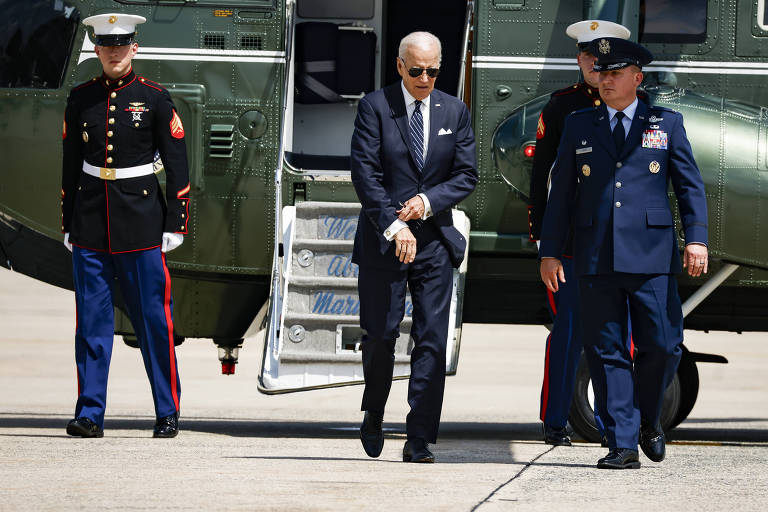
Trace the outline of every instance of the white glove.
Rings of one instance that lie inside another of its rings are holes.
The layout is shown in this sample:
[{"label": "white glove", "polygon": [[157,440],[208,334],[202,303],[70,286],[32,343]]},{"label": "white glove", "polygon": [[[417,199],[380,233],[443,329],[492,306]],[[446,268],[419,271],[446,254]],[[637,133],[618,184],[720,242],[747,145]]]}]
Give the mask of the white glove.
[{"label": "white glove", "polygon": [[540,240],[537,240],[535,241],[537,248],[538,251],[540,248]]},{"label": "white glove", "polygon": [[168,232],[164,232],[162,238],[162,244],[161,251],[165,253],[169,252],[178,247],[183,243],[184,236],[181,234]]},{"label": "white glove", "polygon": [[66,248],[71,252],[72,252],[72,245],[69,241],[69,232],[65,232],[64,235],[63,243]]}]

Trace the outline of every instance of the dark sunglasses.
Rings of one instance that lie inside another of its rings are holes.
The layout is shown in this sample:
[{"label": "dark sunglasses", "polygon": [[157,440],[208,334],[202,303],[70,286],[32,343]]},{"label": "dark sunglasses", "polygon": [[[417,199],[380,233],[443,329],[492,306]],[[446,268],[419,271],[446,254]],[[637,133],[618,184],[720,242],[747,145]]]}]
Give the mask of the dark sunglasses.
[{"label": "dark sunglasses", "polygon": [[[436,78],[440,72],[440,68],[428,68],[412,67],[407,70],[407,72],[410,76],[414,78],[420,77],[426,71],[427,76],[431,78]],[[405,64],[405,63],[401,58],[400,60]]]}]

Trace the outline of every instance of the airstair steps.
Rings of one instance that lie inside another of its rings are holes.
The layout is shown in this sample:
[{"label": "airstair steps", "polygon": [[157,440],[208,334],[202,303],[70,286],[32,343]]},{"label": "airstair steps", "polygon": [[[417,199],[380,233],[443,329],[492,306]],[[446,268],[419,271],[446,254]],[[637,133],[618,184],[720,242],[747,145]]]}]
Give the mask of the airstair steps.
[{"label": "airstair steps", "polygon": [[[285,253],[282,269],[283,284],[281,296],[281,314],[279,328],[270,340],[264,357],[271,358],[262,375],[263,387],[305,389],[311,387],[334,385],[362,380],[360,309],[357,287],[358,266],[351,261],[354,241],[360,210],[360,204],[327,202],[304,202],[283,208],[283,242]],[[409,334],[412,323],[412,305],[410,295],[406,294],[405,315],[400,327],[400,335],[395,343],[395,377],[409,374],[410,351],[413,346]]]}]

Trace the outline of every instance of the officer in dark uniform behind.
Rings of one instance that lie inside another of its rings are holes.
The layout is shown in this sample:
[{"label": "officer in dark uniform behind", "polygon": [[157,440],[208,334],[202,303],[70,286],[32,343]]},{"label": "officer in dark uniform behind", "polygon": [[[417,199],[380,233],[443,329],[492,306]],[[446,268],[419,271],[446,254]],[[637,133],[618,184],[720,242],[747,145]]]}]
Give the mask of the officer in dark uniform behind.
[{"label": "officer in dark uniform behind", "polygon": [[[599,96],[598,83],[599,74],[593,70],[596,57],[589,51],[589,44],[594,38],[609,37],[629,38],[631,32],[623,25],[601,20],[586,20],[569,25],[566,30],[567,35],[577,40],[578,49],[577,60],[584,81],[554,92],[539,118],[528,208],[530,234],[530,241],[538,243],[548,195],[548,184],[551,167],[555,160],[566,116],[577,110],[600,107],[602,101]],[[566,281],[557,293],[547,290],[547,303],[553,319],[553,327],[546,344],[544,373],[540,405],[540,418],[543,423],[544,439],[546,443],[558,446],[570,446],[571,442],[566,427],[573,395],[576,372],[582,348],[576,280],[573,274],[570,242],[564,250],[563,264]],[[597,408],[595,418],[598,429],[603,436],[604,430]],[[586,351],[590,368],[596,363],[597,357]]]},{"label": "officer in dark uniform behind", "polygon": [[[86,18],[82,23],[94,27],[95,51],[103,67],[102,75],[74,88],[68,98],[63,129],[62,224],[65,245],[72,251],[77,322],[75,342],[78,388],[75,416],[66,426],[68,435],[84,437],[102,437],[108,375],[114,332],[112,281],[117,277],[137,337],[152,390],[157,420],[154,429],[154,437],[174,437],[178,431],[180,384],[175,353],[170,278],[164,253],[180,246],[187,231],[190,186],[183,126],[168,92],[158,84],[134,74],[131,64],[139,46],[134,39],[136,25],[145,21],[144,17],[124,14],[103,14]],[[158,151],[166,171],[166,195],[165,200],[153,169],[153,161]]]},{"label": "officer in dark uniform behind", "polygon": [[[598,461],[598,468],[622,469],[640,467],[637,450],[638,441],[648,459],[657,462],[665,458],[665,438],[660,423],[663,395],[679,364],[683,337],[683,315],[674,274],[681,270],[677,236],[667,194],[670,181],[676,194],[685,241],[684,264],[692,277],[707,273],[707,211],[704,184],[693,157],[680,114],[664,107],[649,107],[637,100],[636,89],[644,78],[641,70],[653,57],[643,46],[622,39],[606,37],[591,42],[591,52],[599,57],[594,68],[600,72],[599,85],[604,105],[572,113],[566,121],[551,179],[552,185],[543,225],[540,250],[542,280],[553,293],[565,280],[560,259],[573,224],[573,259],[578,282],[584,343],[601,357],[600,371],[592,373],[596,401],[600,406],[610,452]],[[633,362],[626,340],[629,314],[637,352]]]}]

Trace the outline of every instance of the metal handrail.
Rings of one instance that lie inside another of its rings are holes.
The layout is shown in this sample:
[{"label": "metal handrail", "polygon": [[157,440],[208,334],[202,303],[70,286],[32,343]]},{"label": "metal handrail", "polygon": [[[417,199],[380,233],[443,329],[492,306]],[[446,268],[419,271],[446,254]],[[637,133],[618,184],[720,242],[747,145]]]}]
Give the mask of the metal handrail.
[{"label": "metal handrail", "polygon": [[[283,292],[282,265],[280,250],[283,241],[282,236],[282,179],[286,130],[286,123],[290,122],[287,115],[287,111],[289,90],[293,37],[295,22],[294,12],[295,8],[295,0],[286,0],[285,41],[285,58],[282,105],[282,121],[280,129],[280,141],[278,151],[278,159],[274,177],[275,188],[274,223],[274,242],[272,274],[271,278],[269,332],[275,332],[279,329],[280,317],[279,308],[283,300],[275,300]],[[265,342],[265,352],[268,346]]]},{"label": "metal handrail", "polygon": [[469,35],[471,30],[472,18],[474,10],[474,0],[468,0],[467,5],[461,57],[460,71],[457,92],[457,97],[461,100],[463,100],[465,89],[465,81],[466,71],[467,53],[469,45]]}]

